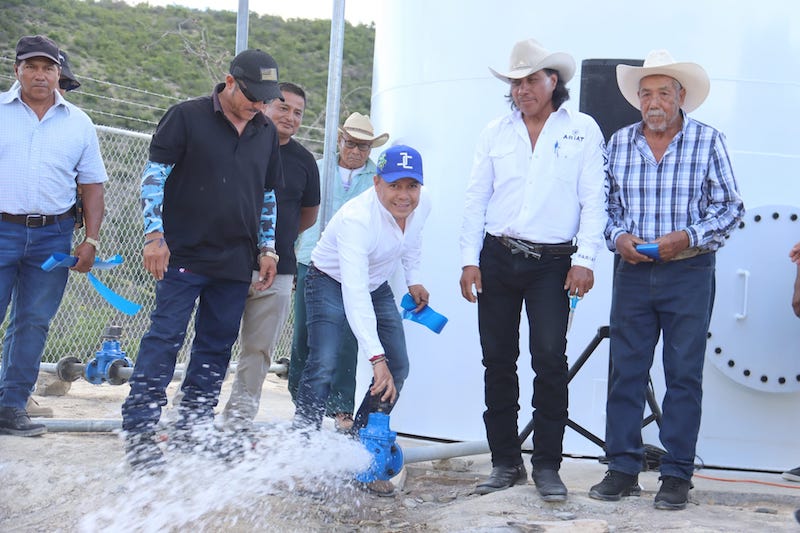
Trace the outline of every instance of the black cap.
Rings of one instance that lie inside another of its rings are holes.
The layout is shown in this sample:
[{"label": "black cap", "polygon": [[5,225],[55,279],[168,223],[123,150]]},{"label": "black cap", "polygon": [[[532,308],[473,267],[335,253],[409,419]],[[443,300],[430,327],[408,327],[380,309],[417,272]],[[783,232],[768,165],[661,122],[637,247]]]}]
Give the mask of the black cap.
[{"label": "black cap", "polygon": [[258,101],[266,102],[277,98],[282,100],[282,94],[279,87],[278,74],[278,66],[275,60],[268,53],[255,49],[242,51],[233,59],[230,65],[230,74],[237,80],[241,81],[245,87],[245,91],[253,96]]},{"label": "black cap", "polygon": [[60,88],[65,91],[71,91],[78,88],[82,85],[74,76],[71,70],[67,53],[63,51],[60,51],[61,67],[61,73],[59,83]]},{"label": "black cap", "polygon": [[60,65],[59,53],[59,49],[55,42],[43,35],[36,35],[34,36],[25,36],[20,38],[16,46],[16,60],[22,60],[34,57],[45,57]]}]

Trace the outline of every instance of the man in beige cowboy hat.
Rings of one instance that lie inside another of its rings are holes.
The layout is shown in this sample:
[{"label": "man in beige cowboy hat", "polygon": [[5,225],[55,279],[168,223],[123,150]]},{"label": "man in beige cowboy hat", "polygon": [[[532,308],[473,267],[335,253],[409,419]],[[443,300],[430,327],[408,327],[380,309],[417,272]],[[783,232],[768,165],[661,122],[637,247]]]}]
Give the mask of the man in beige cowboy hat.
[{"label": "man in beige cowboy hat", "polygon": [[[372,186],[377,170],[375,163],[369,157],[372,149],[384,145],[389,137],[388,132],[376,136],[369,116],[354,111],[339,129],[338,142],[338,176],[333,179],[322,176],[323,190],[327,183],[333,186],[331,216],[346,202]],[[298,386],[308,355],[305,301],[304,297],[305,279],[311,259],[311,253],[320,237],[320,220],[315,225],[303,232],[296,243],[297,277],[294,304],[294,332],[288,380],[291,397],[296,400]],[[343,334],[339,354],[339,364],[333,379],[327,404],[326,415],[334,417],[337,429],[348,431],[352,427],[356,384],[355,373],[358,349],[357,340],[346,325],[347,331]],[[320,174],[324,172],[323,160],[318,160]]]},{"label": "man in beige cowboy hat", "polygon": [[590,489],[589,497],[609,501],[641,494],[637,474],[642,470],[644,453],[641,430],[649,373],[659,336],[663,334],[663,363],[666,385],[660,424],[660,439],[667,453],[660,459],[661,486],[654,501],[656,509],[685,509],[691,484],[696,444],[701,419],[702,377],[707,335],[714,296],[715,252],[745,213],[722,133],[687,116],[703,103],[709,92],[709,77],[698,64],[675,61],[666,50],[651,51],[641,67],[617,65],[617,81],[622,94],[633,106],[641,110],[642,121],[618,130],[608,143],[609,220],[605,232],[608,248],[618,255],[615,270],[610,321],[610,344],[611,370],[607,402],[606,455],[610,463],[604,480]]},{"label": "man in beige cowboy hat", "polygon": [[480,135],[467,191],[460,243],[462,256],[461,293],[466,300],[478,303],[478,318],[485,373],[485,425],[493,466],[490,477],[475,488],[479,495],[502,490],[527,479],[518,434],[519,389],[517,371],[520,313],[525,303],[530,334],[529,347],[534,371],[532,479],[544,501],[565,501],[568,492],[559,475],[568,403],[568,369],[565,349],[570,295],[584,296],[593,286],[593,264],[603,245],[602,234],[606,222],[603,162],[603,134],[591,116],[569,110],[562,105],[570,96],[565,85],[575,73],[575,62],[568,53],[551,53],[533,38],[515,44],[507,71],[490,69],[493,75],[509,85],[512,112],[491,122]]}]

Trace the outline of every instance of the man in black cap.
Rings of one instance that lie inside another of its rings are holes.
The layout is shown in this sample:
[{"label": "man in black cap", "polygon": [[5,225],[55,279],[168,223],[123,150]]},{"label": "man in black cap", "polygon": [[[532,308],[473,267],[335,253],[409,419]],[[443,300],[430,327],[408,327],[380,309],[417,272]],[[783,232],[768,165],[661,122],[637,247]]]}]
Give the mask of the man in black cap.
[{"label": "man in black cap", "polygon": [[[59,56],[61,68],[58,91],[63,96],[68,92],[79,88],[81,85],[72,72],[66,52],[60,49]],[[29,396],[25,409],[28,415],[34,418],[36,417],[53,418],[53,411],[50,407],[42,406],[31,396]],[[77,184],[76,219],[76,229],[83,227],[82,192],[82,184]],[[15,91],[19,89],[20,85],[20,81],[16,79],[8,91]],[[67,391],[71,383],[65,382]]]},{"label": "man in black cap", "polygon": [[[50,323],[60,304],[68,276],[67,269],[41,270],[40,265],[53,253],[71,254],[79,259],[72,270],[88,273],[94,262],[104,208],[103,184],[107,178],[94,125],[86,114],[62,98],[57,90],[59,77],[63,72],[58,45],[44,35],[24,36],[17,43],[14,70],[19,86],[0,95],[0,172],[3,177],[3,190],[0,199],[0,323],[10,303],[10,319],[3,345],[3,364],[0,376],[0,433],[22,436],[36,436],[46,432],[45,425],[32,423],[26,410],[26,404],[35,385]],[[76,189],[79,184],[84,190],[85,239],[72,250]]]},{"label": "man in black cap", "polygon": [[59,89],[63,96],[63,93],[78,89],[82,85],[75,77],[71,69],[71,67],[67,53],[63,50],[60,51],[61,73],[59,80]]},{"label": "man in black cap", "polygon": [[151,141],[150,156],[143,172],[141,198],[144,217],[144,266],[156,279],[156,300],[149,331],[143,336],[130,384],[130,393],[122,407],[127,459],[133,468],[149,469],[164,462],[153,436],[166,398],[165,390],[173,375],[178,352],[184,341],[187,324],[197,301],[191,357],[181,389],[182,395],[174,437],[178,448],[196,451],[209,443],[201,431],[212,429],[213,413],[237,335],[250,283],[253,263],[259,264],[259,281],[268,288],[276,276],[278,257],[275,251],[275,188],[282,184],[277,127],[263,115],[265,103],[282,96],[278,84],[278,66],[270,55],[259,50],[246,50],[234,58],[224,82],[217,85],[211,95],[176,104],[162,118]]},{"label": "man in black cap", "polygon": [[[59,93],[63,96],[67,92],[75,90],[79,88],[81,84],[75,77],[71,69],[68,56],[66,52],[62,50],[59,50],[59,56],[61,68],[61,73],[59,78],[58,89]],[[17,79],[8,90],[12,91],[17,89],[20,85]]]}]

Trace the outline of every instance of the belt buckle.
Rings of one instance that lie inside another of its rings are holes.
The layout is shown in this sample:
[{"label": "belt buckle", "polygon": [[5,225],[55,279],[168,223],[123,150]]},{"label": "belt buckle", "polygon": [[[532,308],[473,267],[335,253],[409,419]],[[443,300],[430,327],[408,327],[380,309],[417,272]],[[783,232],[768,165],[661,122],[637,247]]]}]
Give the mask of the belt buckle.
[{"label": "belt buckle", "polygon": [[26,215],[25,226],[31,228],[38,228],[42,227],[46,225],[46,215],[38,214],[34,215],[28,214],[30,215]]},{"label": "belt buckle", "polygon": [[508,244],[512,254],[512,256],[521,252],[526,259],[532,257],[538,260],[541,258],[542,254],[535,249],[534,245],[529,244],[522,240],[504,236],[504,238]]}]

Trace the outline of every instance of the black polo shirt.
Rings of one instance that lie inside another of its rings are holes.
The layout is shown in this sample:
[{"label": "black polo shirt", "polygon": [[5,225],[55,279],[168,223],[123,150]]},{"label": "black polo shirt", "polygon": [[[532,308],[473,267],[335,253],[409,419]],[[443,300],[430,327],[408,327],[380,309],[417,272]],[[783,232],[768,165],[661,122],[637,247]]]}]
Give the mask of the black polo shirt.
[{"label": "black polo shirt", "polygon": [[265,191],[275,189],[283,184],[277,130],[260,112],[247,124],[241,136],[224,115],[217,95],[225,86],[219,83],[211,95],[176,104],[168,110],[159,123],[150,145],[150,161],[175,165],[165,184],[162,214],[165,238],[170,249],[169,268],[185,268],[191,272],[216,278],[251,281],[252,266],[258,250],[258,229]]},{"label": "black polo shirt", "polygon": [[281,161],[283,169],[284,185],[276,190],[278,208],[276,236],[276,250],[280,258],[278,265],[278,274],[296,274],[296,260],[294,248],[295,240],[298,238],[301,208],[319,206],[320,202],[320,180],[318,167],[313,155],[297,141],[290,139],[288,143],[280,146]]}]

